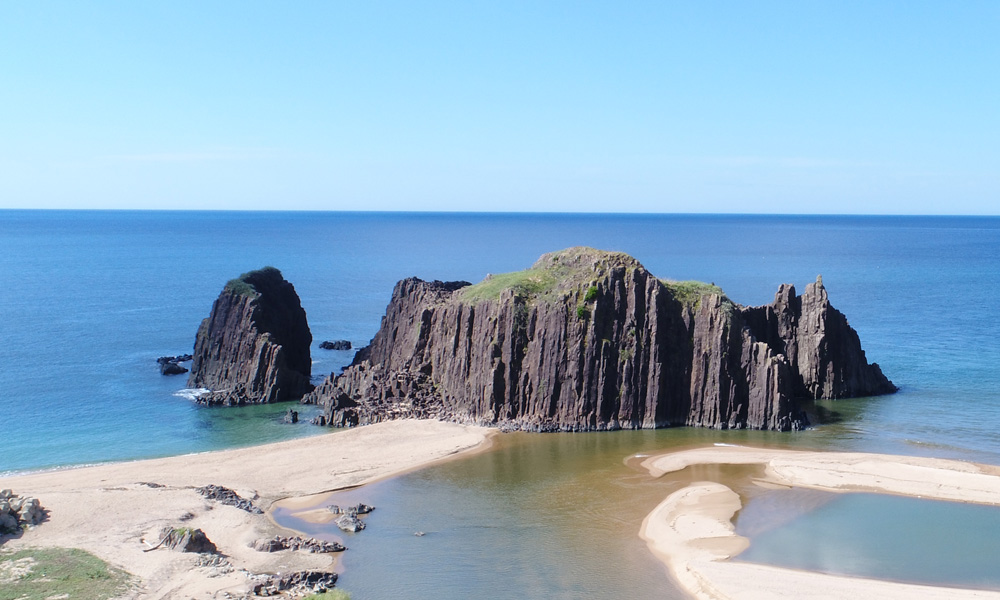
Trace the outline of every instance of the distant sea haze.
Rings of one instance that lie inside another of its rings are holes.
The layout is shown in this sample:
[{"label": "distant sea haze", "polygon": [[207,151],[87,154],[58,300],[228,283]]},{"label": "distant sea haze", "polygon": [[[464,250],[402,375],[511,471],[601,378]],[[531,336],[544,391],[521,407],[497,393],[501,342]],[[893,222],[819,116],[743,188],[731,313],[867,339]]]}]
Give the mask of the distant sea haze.
[{"label": "distant sea haze", "polygon": [[[318,349],[324,339],[347,339],[360,348],[375,334],[395,282],[405,277],[478,282],[484,275],[528,268],[542,253],[578,245],[628,252],[660,278],[714,282],[739,304],[769,303],[780,283],[792,283],[800,290],[822,273],[832,304],[847,315],[869,356],[902,389],[894,396],[824,403],[812,409],[828,424],[786,437],[849,449],[941,456],[1000,463],[1000,320],[990,318],[1000,291],[1000,218],[772,216],[180,212],[51,211],[0,211],[0,340],[0,415],[0,437],[4,442],[0,472],[205,451],[315,434],[321,430],[305,422],[289,426],[279,421],[287,406],[202,409],[183,396],[185,376],[161,376],[155,358],[190,352],[199,323],[228,279],[268,264],[279,268],[298,291],[312,328],[314,378],[339,370],[354,353]],[[714,432],[720,443],[732,439],[726,432]]]}]

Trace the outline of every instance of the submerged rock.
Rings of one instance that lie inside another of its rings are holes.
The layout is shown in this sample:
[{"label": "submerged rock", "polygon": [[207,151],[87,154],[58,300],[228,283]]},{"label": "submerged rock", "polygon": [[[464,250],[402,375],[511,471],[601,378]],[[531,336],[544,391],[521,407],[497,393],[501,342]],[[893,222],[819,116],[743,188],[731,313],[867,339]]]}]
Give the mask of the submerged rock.
[{"label": "submerged rock", "polygon": [[493,276],[478,284],[407,279],[397,284],[378,333],[341,375],[332,375],[302,400],[324,407],[318,422],[335,426],[349,426],[399,418],[431,418],[496,426],[506,430],[571,431],[653,428],[678,425],[785,430],[807,426],[799,398],[833,398],[889,393],[896,389],[876,365],[868,363],[856,332],[830,303],[821,280],[807,286],[802,297],[789,285],[780,286],[773,304],[760,307],[738,306],[712,283],[660,281],[629,255],[582,247],[544,255],[527,271]]},{"label": "submerged rock", "polygon": [[246,274],[229,282],[214,303],[209,317],[202,322],[197,334],[188,388],[208,388],[212,392],[198,396],[197,402],[208,405],[241,405],[296,400],[312,389],[310,347],[312,340],[305,314],[292,284],[285,280],[278,269],[266,267]]}]

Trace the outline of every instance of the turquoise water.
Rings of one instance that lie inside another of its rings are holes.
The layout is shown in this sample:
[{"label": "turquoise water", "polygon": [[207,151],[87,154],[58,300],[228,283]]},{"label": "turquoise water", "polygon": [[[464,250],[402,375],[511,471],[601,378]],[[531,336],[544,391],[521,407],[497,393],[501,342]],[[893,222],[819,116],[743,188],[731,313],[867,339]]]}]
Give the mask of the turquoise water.
[{"label": "turquoise water", "polygon": [[[580,244],[631,253],[658,277],[712,281],[744,305],[768,303],[781,282],[804,286],[822,273],[833,304],[847,315],[868,354],[902,390],[893,396],[820,403],[810,408],[818,427],[794,434],[681,430],[552,437],[512,437],[501,458],[457,461],[375,486],[383,518],[351,541],[345,559],[344,587],[363,591],[359,598],[398,598],[397,592],[374,587],[392,578],[376,560],[351,559],[396,550],[374,525],[386,518],[386,536],[406,534],[388,522],[414,524],[424,512],[423,502],[474,525],[457,529],[433,523],[443,534],[397,540],[406,555],[393,575],[443,599],[496,593],[510,576],[505,560],[538,576],[517,581],[524,598],[544,579],[546,596],[609,595],[618,572],[629,574],[635,598],[677,596],[637,538],[637,522],[675,482],[646,482],[622,462],[629,453],[692,443],[723,442],[929,455],[1000,464],[1000,320],[991,317],[1000,288],[1000,218],[611,215],[534,215],[160,212],[0,211],[0,472],[212,450],[318,433],[314,426],[280,424],[284,406],[205,410],[178,393],[185,381],[159,375],[154,358],[191,350],[196,331],[226,279],[264,265],[278,266],[299,292],[316,341],[344,338],[361,347],[375,332],[396,281],[407,276],[478,281],[488,274],[526,268],[542,253]],[[460,596],[421,572],[435,573],[450,560],[470,583]],[[351,353],[313,349],[314,373],[318,378],[350,361]],[[517,505],[524,527],[512,525],[505,511],[522,497],[535,503]],[[576,529],[589,510],[596,515],[594,528]],[[567,466],[567,479],[556,476],[547,461]],[[623,521],[609,517],[617,511],[629,513]],[[558,501],[567,492],[575,504]],[[505,527],[479,526],[501,520]]]},{"label": "turquoise water", "polygon": [[810,508],[786,519],[775,519],[773,512],[774,497],[749,503],[738,516],[736,532],[751,537],[751,545],[737,560],[845,575],[971,588],[1000,589],[1000,508],[988,506],[865,493],[831,494],[791,493]]}]

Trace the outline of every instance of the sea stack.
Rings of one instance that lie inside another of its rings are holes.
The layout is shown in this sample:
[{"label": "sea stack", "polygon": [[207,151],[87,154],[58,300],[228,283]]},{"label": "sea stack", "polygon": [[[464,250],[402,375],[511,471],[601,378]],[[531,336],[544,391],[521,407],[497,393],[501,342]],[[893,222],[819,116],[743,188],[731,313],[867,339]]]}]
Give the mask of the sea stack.
[{"label": "sea stack", "polygon": [[532,431],[579,431],[692,426],[789,430],[808,425],[798,400],[890,393],[896,389],[876,365],[868,363],[856,332],[830,304],[821,281],[808,285],[805,294],[797,297],[792,286],[782,286],[773,305],[746,308],[731,301],[714,284],[660,281],[629,255],[586,248],[574,248],[544,255],[526,271],[491,276],[479,284],[406,279],[397,284],[378,333],[340,376],[332,376],[302,400],[324,406],[322,421],[340,427],[408,417],[434,418]]},{"label": "sea stack", "polygon": [[242,274],[228,282],[214,303],[209,317],[203,320],[197,334],[188,386],[211,390],[198,398],[200,404],[229,406],[297,400],[312,389],[310,382],[311,366],[310,347],[312,340],[305,313],[293,286],[273,266]]}]

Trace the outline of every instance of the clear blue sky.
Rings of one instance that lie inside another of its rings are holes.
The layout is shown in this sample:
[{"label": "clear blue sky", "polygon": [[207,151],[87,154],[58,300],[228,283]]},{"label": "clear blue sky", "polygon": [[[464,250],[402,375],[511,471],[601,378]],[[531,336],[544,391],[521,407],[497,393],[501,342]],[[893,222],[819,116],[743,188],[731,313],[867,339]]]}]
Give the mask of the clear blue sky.
[{"label": "clear blue sky", "polygon": [[231,209],[1000,214],[1000,1],[582,2],[532,1],[452,2],[61,2],[0,0],[0,208],[124,208]]}]

